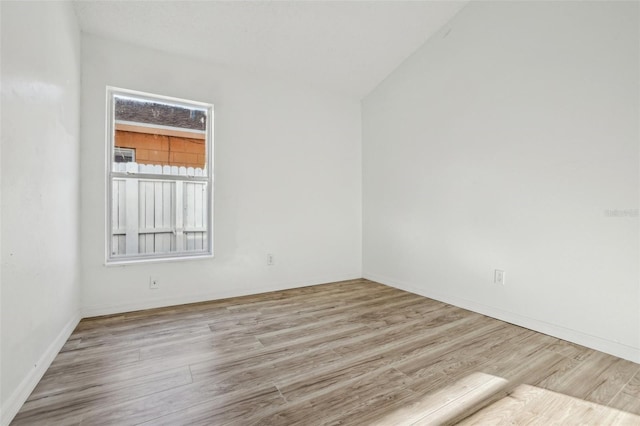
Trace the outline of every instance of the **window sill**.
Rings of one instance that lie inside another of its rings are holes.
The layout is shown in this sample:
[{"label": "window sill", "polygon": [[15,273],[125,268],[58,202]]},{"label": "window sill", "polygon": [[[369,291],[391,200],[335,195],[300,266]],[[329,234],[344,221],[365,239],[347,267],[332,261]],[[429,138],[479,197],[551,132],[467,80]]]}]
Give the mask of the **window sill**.
[{"label": "window sill", "polygon": [[192,255],[178,255],[174,256],[152,257],[141,258],[121,259],[111,259],[105,261],[104,266],[108,267],[117,266],[123,266],[139,264],[158,263],[182,261],[197,260],[210,259],[214,258],[213,253],[202,253],[204,254]]}]

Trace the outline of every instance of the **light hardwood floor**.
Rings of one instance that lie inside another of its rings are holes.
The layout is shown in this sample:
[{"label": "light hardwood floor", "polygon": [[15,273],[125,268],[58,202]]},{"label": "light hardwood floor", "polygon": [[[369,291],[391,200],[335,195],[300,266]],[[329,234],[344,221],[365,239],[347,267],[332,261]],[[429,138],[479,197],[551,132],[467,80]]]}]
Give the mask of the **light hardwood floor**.
[{"label": "light hardwood floor", "polygon": [[365,280],[354,280],[272,293],[82,320],[12,423],[16,425],[284,425],[539,424],[607,424],[640,425],[640,365],[439,302]]}]

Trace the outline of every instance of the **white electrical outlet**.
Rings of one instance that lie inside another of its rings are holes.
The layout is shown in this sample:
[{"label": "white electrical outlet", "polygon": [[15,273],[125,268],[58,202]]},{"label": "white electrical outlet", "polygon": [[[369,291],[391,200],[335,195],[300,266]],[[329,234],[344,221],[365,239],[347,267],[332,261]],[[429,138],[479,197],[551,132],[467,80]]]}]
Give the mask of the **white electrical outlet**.
[{"label": "white electrical outlet", "polygon": [[503,270],[496,269],[494,272],[494,283],[500,285],[504,285],[505,283],[505,271]]},{"label": "white electrical outlet", "polygon": [[149,288],[152,289],[159,289],[159,281],[158,279],[154,277],[150,277],[149,282]]},{"label": "white electrical outlet", "polygon": [[274,263],[274,258],[273,254],[269,254],[271,253],[267,254],[267,265],[272,266]]}]

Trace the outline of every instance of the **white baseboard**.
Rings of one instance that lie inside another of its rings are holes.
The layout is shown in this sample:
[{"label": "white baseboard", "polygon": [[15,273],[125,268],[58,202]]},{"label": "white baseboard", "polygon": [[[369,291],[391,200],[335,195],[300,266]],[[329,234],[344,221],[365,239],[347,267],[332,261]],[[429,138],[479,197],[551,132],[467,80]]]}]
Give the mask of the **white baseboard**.
[{"label": "white baseboard", "polygon": [[13,419],[43,376],[78,324],[81,319],[79,311],[69,321],[54,340],[48,347],[37,362],[35,367],[22,381],[15,391],[11,394],[3,405],[1,410],[1,422],[2,426],[7,426]]},{"label": "white baseboard", "polygon": [[83,308],[82,313],[83,318],[116,314],[135,311],[179,305],[183,304],[203,302],[207,301],[265,293],[275,291],[279,291],[313,285],[343,281],[353,280],[362,278],[354,274],[345,274],[283,283],[273,284],[266,286],[238,289],[224,290],[207,293],[191,295],[184,295],[160,299],[146,300],[116,304],[104,305],[94,305]]},{"label": "white baseboard", "polygon": [[364,278],[393,287],[459,307],[545,334],[584,346],[622,358],[640,364],[640,348],[634,347],[565,327],[512,312],[478,303],[473,301],[424,289],[412,284],[374,274],[364,274]]}]

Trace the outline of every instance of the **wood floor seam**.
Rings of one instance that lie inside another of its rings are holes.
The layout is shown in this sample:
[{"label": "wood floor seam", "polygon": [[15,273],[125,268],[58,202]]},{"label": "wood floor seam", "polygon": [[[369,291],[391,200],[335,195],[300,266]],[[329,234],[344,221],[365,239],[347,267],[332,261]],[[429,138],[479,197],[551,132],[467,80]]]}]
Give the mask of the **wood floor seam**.
[{"label": "wood floor seam", "polygon": [[636,371],[616,393],[611,398],[607,403],[606,406],[611,406],[612,403],[625,389],[636,377],[640,377],[640,365],[639,365]]}]

